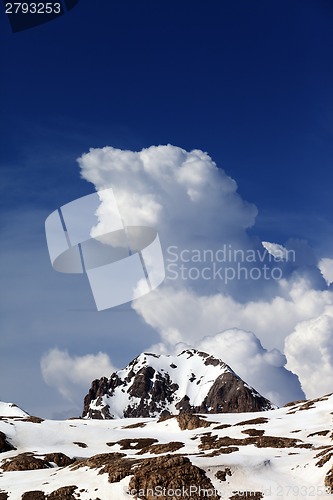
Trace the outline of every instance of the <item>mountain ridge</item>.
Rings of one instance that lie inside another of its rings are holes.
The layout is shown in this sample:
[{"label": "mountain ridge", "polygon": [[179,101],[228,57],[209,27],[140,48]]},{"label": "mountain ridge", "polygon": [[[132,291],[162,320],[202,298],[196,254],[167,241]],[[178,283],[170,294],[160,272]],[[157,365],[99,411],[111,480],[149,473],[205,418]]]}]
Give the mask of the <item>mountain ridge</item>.
[{"label": "mountain ridge", "polygon": [[131,361],[124,369],[114,372],[109,378],[105,377],[93,381],[90,389],[84,400],[83,417],[96,419],[154,417],[166,412],[173,414],[186,411],[192,413],[224,413],[262,411],[275,408],[273,404],[252,387],[245,382],[222,360],[204,352],[193,349],[186,349],[177,355],[171,355],[148,353],[142,353]]}]

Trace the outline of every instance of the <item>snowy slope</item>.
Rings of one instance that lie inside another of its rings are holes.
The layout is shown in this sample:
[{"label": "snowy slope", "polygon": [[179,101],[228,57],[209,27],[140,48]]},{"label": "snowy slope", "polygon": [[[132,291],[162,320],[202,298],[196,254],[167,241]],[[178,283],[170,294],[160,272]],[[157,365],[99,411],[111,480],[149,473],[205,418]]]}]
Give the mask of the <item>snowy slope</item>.
[{"label": "snowy slope", "polygon": [[202,352],[191,349],[182,351],[178,356],[143,353],[132,361],[125,369],[118,371],[111,375],[110,379],[103,378],[98,381],[94,381],[91,389],[85,400],[85,406],[83,416],[93,418],[119,418],[123,417],[156,416],[165,409],[174,414],[182,409],[198,411],[204,413],[214,412],[251,411],[264,410],[272,408],[272,404],[251,387],[246,384],[234,373],[232,369],[221,360]]},{"label": "snowy slope", "polygon": [[8,416],[9,417],[16,417],[14,416],[21,417],[27,417],[28,415],[26,412],[19,408],[16,404],[3,402],[0,401],[0,417]]},{"label": "snowy slope", "polygon": [[[138,484],[153,484],[168,488],[183,487],[183,495],[177,498],[205,499],[194,492],[193,478],[216,489],[221,497],[236,500],[242,498],[268,498],[272,500],[295,498],[317,499],[330,497],[330,491],[324,487],[331,484],[328,475],[333,465],[333,421],[333,395],[309,402],[301,402],[279,409],[256,413],[211,414],[198,417],[189,414],[165,419],[150,418],[103,420],[92,420],[80,419],[64,421],[31,421],[23,417],[4,417],[0,419],[0,430],[17,449],[0,453],[0,492],[6,492],[8,500],[21,500],[25,491],[40,491],[47,495],[62,487],[73,486],[72,497],[64,493],[49,499],[79,498],[83,500],[127,500],[136,496],[128,493],[129,485]],[[39,458],[46,468],[38,470],[4,470],[17,459],[22,465]],[[47,467],[42,459],[48,454],[56,452],[64,454],[75,463],[65,466],[56,466],[53,458],[47,457]],[[151,496],[143,492],[142,499],[151,500]],[[29,500],[42,498],[34,493]],[[209,498],[219,498],[212,490]],[[192,485],[192,494],[188,495]]]}]

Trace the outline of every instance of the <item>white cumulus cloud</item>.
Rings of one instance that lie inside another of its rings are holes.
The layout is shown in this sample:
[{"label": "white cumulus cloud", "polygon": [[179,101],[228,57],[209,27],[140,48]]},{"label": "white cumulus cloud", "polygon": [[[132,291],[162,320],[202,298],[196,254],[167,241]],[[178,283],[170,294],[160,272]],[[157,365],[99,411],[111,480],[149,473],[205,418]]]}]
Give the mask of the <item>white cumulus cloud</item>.
[{"label": "white cumulus cloud", "polygon": [[122,220],[128,225],[155,225],[167,237],[184,241],[203,238],[209,238],[215,240],[221,228],[230,235],[244,234],[244,229],[253,225],[258,211],[255,206],[244,201],[237,192],[237,183],[214,163],[207,153],[197,150],[188,152],[178,147],[167,145],[165,146],[153,146],[139,152],[125,151],[110,147],[91,149],[89,153],[82,155],[78,160],[83,178],[93,183],[97,190],[113,187]]},{"label": "white cumulus cloud", "polygon": [[50,386],[58,390],[63,397],[72,402],[82,403],[82,391],[86,393],[90,386],[92,380],[105,376],[109,377],[116,369],[112,364],[109,356],[105,353],[90,354],[82,356],[72,356],[65,350],[60,350],[57,348],[53,348],[43,355],[41,359],[41,370],[44,381]]},{"label": "white cumulus cloud", "polygon": [[333,259],[329,258],[322,258],[319,262],[318,266],[327,284],[330,285],[333,281]]},{"label": "white cumulus cloud", "polygon": [[[214,163],[207,153],[199,150],[188,151],[171,145],[150,147],[138,152],[124,151],[110,147],[92,149],[78,160],[83,178],[92,183],[99,190],[112,187],[121,217],[125,224],[155,226],[159,233],[167,267],[165,283],[156,290],[132,303],[136,312],[160,334],[160,350],[171,353],[177,343],[204,349],[217,354],[246,380],[276,402],[303,397],[299,381],[287,368],[299,376],[307,396],[313,394],[312,371],[306,370],[306,366],[312,366],[313,353],[304,348],[302,357],[298,360],[294,341],[306,322],[321,317],[326,309],[333,304],[333,293],[325,284],[321,271],[327,280],[328,261],[322,260],[319,271],[316,256],[306,241],[291,238],[284,244],[261,242],[264,238],[249,236],[248,229],[254,226],[257,208],[243,199],[238,192],[236,182]],[[99,211],[99,225],[107,227],[107,218],[111,208],[105,198]],[[319,362],[323,357],[327,372],[333,368],[330,356],[321,354],[315,358]],[[232,267],[228,272],[232,277],[227,283],[225,279],[228,265]],[[182,265],[185,270],[184,274],[179,273]],[[323,385],[318,385],[318,397]]]},{"label": "white cumulus cloud", "polygon": [[201,351],[213,354],[216,357],[221,359],[231,367],[242,379],[255,388],[263,395],[278,406],[294,400],[304,399],[305,396],[297,376],[286,368],[287,359],[277,348],[269,351],[264,348],[258,338],[251,332],[234,328],[217,333],[213,336],[204,337],[194,345],[186,342],[179,342],[173,345],[162,342],[151,346],[148,350],[152,352],[163,354],[179,354],[182,350],[193,347]]},{"label": "white cumulus cloud", "polygon": [[286,338],[285,345],[285,352],[288,362],[287,367],[297,373],[301,382],[303,389],[309,398],[314,398],[321,395],[333,392],[333,307],[330,306],[320,315],[307,321],[301,322],[297,325],[292,333]]},{"label": "white cumulus cloud", "polygon": [[201,295],[186,287],[175,289],[169,286],[162,287],[132,304],[135,310],[143,317],[145,321],[159,332],[163,341],[171,346],[175,341],[190,343],[195,345],[205,336],[214,335],[218,332],[235,327],[244,330],[249,330],[255,333],[265,347],[271,349],[276,348],[283,350],[284,340],[300,321],[312,318],[321,314],[327,305],[333,303],[333,294],[328,291],[315,290],[311,288],[311,282],[301,278],[291,283],[284,280],[279,282],[281,294],[267,300],[262,299],[256,301],[240,302],[225,294]]},{"label": "white cumulus cloud", "polygon": [[275,349],[269,351],[264,349],[258,338],[251,332],[235,329],[231,329],[220,333],[212,337],[207,337],[198,343],[198,349],[208,352],[214,353],[215,356],[219,357],[232,367],[235,372],[248,383],[254,387],[263,395],[274,403],[280,406],[290,401],[304,398],[304,394],[300,387],[298,377],[285,368],[287,361],[285,357],[279,350]]}]

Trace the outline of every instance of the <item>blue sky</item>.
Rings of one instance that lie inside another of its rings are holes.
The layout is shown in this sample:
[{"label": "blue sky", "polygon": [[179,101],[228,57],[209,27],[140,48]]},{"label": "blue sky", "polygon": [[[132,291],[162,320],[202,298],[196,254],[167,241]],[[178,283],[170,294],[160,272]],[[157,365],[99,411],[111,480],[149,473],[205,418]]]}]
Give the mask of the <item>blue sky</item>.
[{"label": "blue sky", "polygon": [[[99,350],[108,351],[115,366],[120,366],[158,338],[151,324],[144,324],[129,307],[118,313],[86,314],[66,310],[94,307],[80,280],[55,274],[49,263],[44,234],[44,220],[49,213],[63,204],[93,191],[93,186],[81,178],[76,159],[92,147],[110,146],[137,151],[150,146],[170,143],[188,150],[199,149],[205,151],[236,181],[242,198],[256,205],[259,212],[254,232],[260,239],[283,243],[290,237],[306,239],[320,257],[331,257],[333,246],[332,198],[331,194],[333,146],[333,4],[328,0],[258,0],[188,1],[81,0],[76,7],[61,18],[32,29],[13,34],[4,12],[0,10],[1,76],[0,148],[2,245],[3,305],[1,336],[2,399],[16,399],[30,411],[43,412],[42,393],[47,400],[48,415],[60,403],[55,392],[50,395],[40,375],[39,360],[44,352],[55,346],[79,355]],[[121,335],[130,338],[139,321],[143,334],[125,348],[120,341]],[[78,303],[68,307],[72,291]],[[109,320],[117,315],[117,333]]]}]

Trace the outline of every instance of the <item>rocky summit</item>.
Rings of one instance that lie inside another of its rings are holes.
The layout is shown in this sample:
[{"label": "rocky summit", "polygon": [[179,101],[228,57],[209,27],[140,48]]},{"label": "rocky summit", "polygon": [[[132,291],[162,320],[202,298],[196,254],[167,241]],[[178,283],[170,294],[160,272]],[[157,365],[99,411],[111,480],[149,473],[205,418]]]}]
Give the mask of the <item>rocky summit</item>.
[{"label": "rocky summit", "polygon": [[182,412],[207,414],[251,412],[267,411],[275,406],[246,383],[226,364],[221,360],[210,355],[193,349],[188,349],[175,356],[143,353],[129,363],[127,367],[112,374],[110,378],[104,377],[98,380],[94,380],[84,402],[83,417],[98,419],[154,417],[164,414],[177,414]]}]

